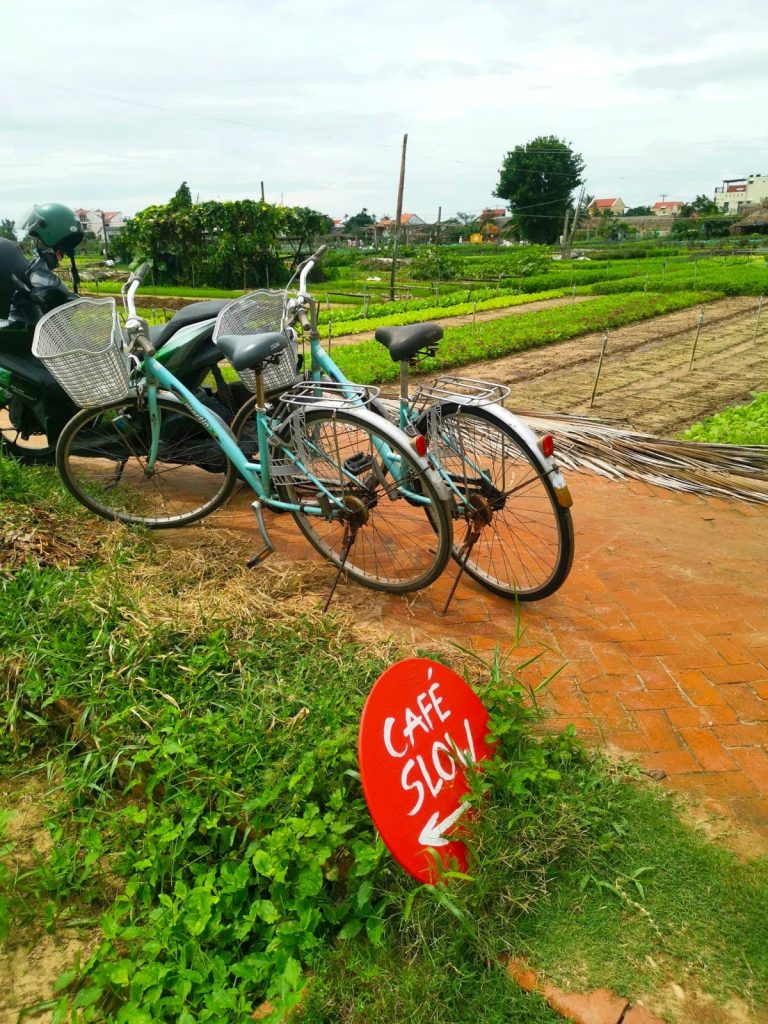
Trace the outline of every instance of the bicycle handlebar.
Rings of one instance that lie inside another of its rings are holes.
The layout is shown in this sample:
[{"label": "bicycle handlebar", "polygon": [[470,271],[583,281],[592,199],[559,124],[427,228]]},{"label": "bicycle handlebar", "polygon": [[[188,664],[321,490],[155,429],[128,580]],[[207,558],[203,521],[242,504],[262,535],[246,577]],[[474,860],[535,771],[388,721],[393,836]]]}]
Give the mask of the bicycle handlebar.
[{"label": "bicycle handlebar", "polygon": [[327,245],[323,243],[304,263],[301,269],[299,283],[299,293],[304,294],[306,290],[307,278],[315,264],[325,252],[327,249]]}]

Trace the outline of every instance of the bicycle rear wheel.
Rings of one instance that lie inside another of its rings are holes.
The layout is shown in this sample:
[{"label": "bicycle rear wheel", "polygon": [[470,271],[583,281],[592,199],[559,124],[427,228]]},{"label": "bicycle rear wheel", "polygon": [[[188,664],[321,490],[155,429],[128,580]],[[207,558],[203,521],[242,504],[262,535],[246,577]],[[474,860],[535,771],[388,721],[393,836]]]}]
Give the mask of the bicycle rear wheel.
[{"label": "bicycle rear wheel", "polygon": [[147,467],[152,437],[149,411],[146,404],[133,397],[100,408],[82,410],[71,419],[60,435],[56,453],[57,468],[66,487],[83,505],[104,518],[156,529],[188,525],[211,513],[229,497],[236,481],[236,472],[213,437],[187,408],[175,399],[159,397],[160,430],[157,457],[151,473]]},{"label": "bicycle rear wheel", "polygon": [[[410,592],[427,586],[441,574],[450,556],[452,533],[449,506],[430,470],[416,457],[401,431],[361,410],[306,409],[299,430],[286,425],[286,443],[300,457],[306,470],[332,495],[344,503],[344,513],[320,517],[297,511],[292,513],[303,534],[317,550],[356,581],[374,589],[396,593]],[[323,505],[329,498],[305,473],[288,474],[277,486],[282,499],[304,505]],[[427,499],[428,507],[419,498]]]},{"label": "bicycle rear wheel", "polygon": [[[464,498],[467,524],[474,515],[482,527],[464,567],[469,576],[498,595],[523,601],[533,601],[549,596],[563,584],[571,568],[574,550],[573,524],[569,510],[559,506],[552,484],[525,440],[490,406],[468,407],[445,403],[423,417],[418,426],[423,433],[429,434],[430,450]],[[452,555],[459,562],[466,530],[457,528]]]}]

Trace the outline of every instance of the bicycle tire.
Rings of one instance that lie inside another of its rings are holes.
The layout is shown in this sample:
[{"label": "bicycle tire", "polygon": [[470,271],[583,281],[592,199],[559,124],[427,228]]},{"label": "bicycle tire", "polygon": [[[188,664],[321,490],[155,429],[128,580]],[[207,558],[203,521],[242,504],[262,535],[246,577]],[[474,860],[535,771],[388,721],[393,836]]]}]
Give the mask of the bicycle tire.
[{"label": "bicycle tire", "polygon": [[[452,533],[449,505],[433,472],[413,452],[406,436],[390,424],[363,410],[342,410],[322,407],[306,409],[297,438],[289,420],[283,428],[286,446],[300,455],[305,466],[328,490],[348,504],[350,522],[358,524],[354,542],[344,560],[345,520],[309,515],[297,510],[291,513],[303,535],[332,564],[343,569],[350,578],[370,588],[391,593],[404,593],[420,589],[432,583],[442,572],[450,557]],[[303,474],[292,475],[274,480],[280,500],[308,505],[320,503],[322,492]],[[379,454],[383,445],[389,448],[407,468],[408,490],[429,500],[429,516],[424,514],[425,506],[407,499],[389,474]],[[238,442],[247,423],[249,411],[245,406],[234,423]]]},{"label": "bicycle tire", "polygon": [[[499,596],[522,601],[535,601],[549,596],[562,586],[570,571],[574,554],[574,532],[570,510],[559,505],[551,481],[526,441],[493,406],[468,407],[448,402],[438,404],[437,415],[426,413],[416,426],[423,434],[439,434],[428,437],[430,450],[464,496],[489,517],[464,566],[470,577]],[[451,554],[462,565],[461,551],[465,530],[458,531]]]},{"label": "bicycle tire", "polygon": [[188,408],[172,397],[158,397],[161,426],[157,460],[153,474],[147,475],[143,467],[151,439],[148,407],[134,396],[122,401],[78,412],[64,427],[56,448],[56,465],[65,487],[85,507],[103,518],[155,529],[172,528],[191,524],[212,513],[226,501],[235,486],[237,474],[216,441]]}]

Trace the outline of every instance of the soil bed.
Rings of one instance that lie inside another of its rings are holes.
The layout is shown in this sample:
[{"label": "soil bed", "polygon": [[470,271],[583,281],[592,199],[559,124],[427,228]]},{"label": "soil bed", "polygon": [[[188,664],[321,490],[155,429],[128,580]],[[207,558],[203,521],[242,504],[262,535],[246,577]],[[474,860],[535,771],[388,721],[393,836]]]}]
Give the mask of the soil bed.
[{"label": "soil bed", "polygon": [[502,382],[513,389],[505,404],[511,409],[581,413],[626,424],[636,429],[663,437],[675,436],[695,422],[726,407],[747,402],[752,392],[768,388],[768,319],[762,319],[755,344],[756,301],[752,297],[736,297],[707,304],[692,370],[688,369],[700,309],[688,309],[610,332],[594,406],[590,406],[602,336],[601,332],[461,368],[461,375]]}]

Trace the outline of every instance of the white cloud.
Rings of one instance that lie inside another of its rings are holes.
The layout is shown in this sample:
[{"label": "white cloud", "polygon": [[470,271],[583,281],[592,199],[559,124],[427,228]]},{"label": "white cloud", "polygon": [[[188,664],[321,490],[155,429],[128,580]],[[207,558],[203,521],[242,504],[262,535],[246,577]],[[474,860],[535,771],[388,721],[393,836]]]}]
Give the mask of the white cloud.
[{"label": "white cloud", "polygon": [[755,121],[768,96],[762,53],[768,40],[768,10],[763,0],[742,0],[734,17],[712,0],[626,0],[608,13],[562,0],[393,0],[385,5],[364,5],[346,0],[236,0],[136,1],[116,7],[92,0],[42,0],[3,14],[7,45],[0,80],[0,215],[18,218],[32,202],[50,200],[128,211],[168,198],[183,179],[200,198],[257,195],[263,179],[269,199],[312,205],[338,216],[367,206],[377,213],[393,212],[402,133],[410,132],[405,207],[427,217],[488,205],[505,151],[541,133],[570,139],[586,160],[589,192],[620,195],[631,204],[653,201],[662,191],[683,198],[710,191],[725,176],[767,169],[766,138]]}]

